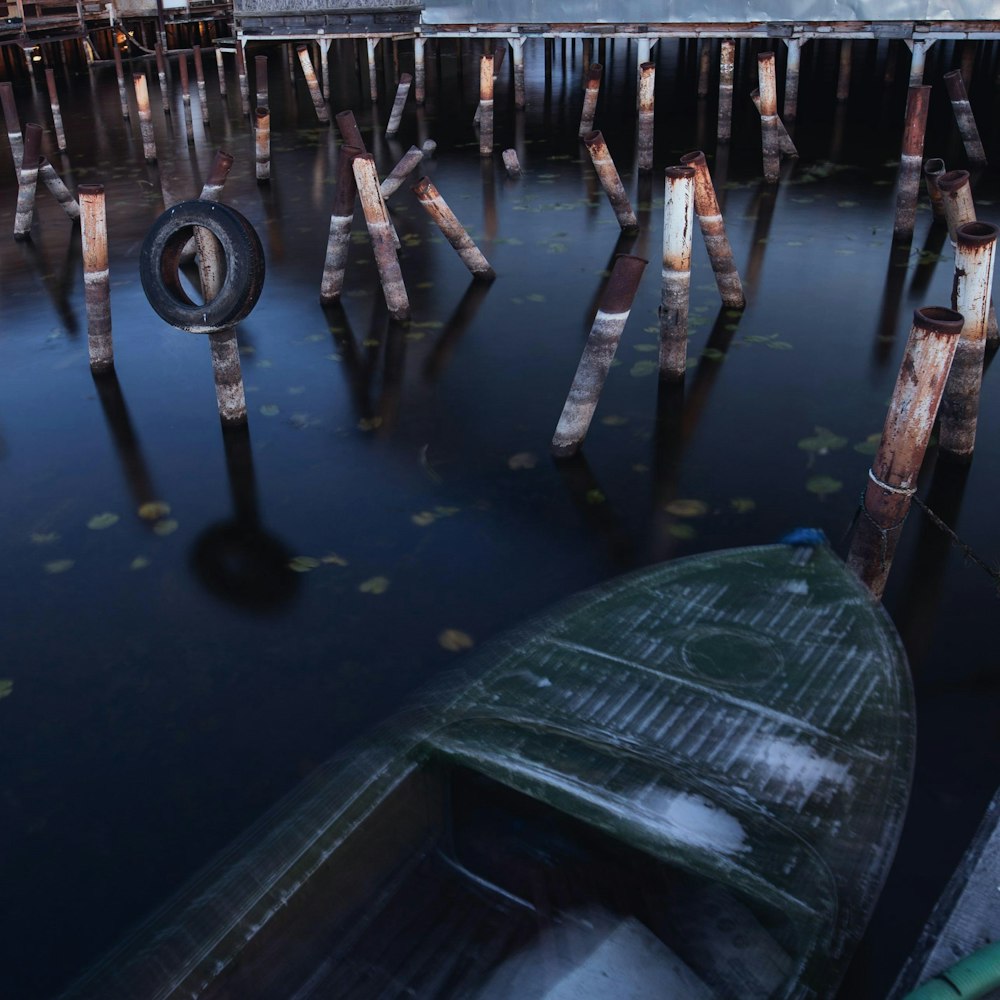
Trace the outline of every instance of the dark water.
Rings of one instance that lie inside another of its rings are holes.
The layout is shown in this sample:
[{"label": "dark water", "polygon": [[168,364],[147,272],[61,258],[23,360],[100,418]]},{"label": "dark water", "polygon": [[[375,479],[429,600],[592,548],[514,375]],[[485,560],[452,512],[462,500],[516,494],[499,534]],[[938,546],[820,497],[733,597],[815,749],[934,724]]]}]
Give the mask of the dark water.
[{"label": "dark water", "polygon": [[[663,167],[694,147],[714,153],[714,99],[697,101],[693,54],[665,41],[658,56],[656,168],[650,181],[634,170],[634,48],[609,51],[598,120],[644,224],[635,244],[624,242],[577,139],[582,77],[579,48],[546,79],[541,43],[528,45],[529,109],[515,116],[508,62],[497,88],[497,149],[517,147],[526,176],[510,183],[498,159],[482,164],[472,123],[479,74],[469,52],[461,73],[454,43],[428,62],[428,106],[418,111],[411,98],[397,142],[382,137],[394,86],[384,73],[378,107],[362,97],[350,48],[332,52],[333,111],[354,108],[383,175],[412,142],[434,137],[438,153],[424,167],[498,271],[495,284],[477,287],[406,187],[391,199],[414,321],[405,329],[389,325],[364,237],[353,245],[343,308],[326,313],[317,305],[339,139],[318,125],[300,76],[293,91],[284,54],[271,48],[272,184],[254,183],[253,143],[230,66],[228,105],[209,72],[210,129],[203,129],[194,97],[196,144],[186,145],[178,86],[168,119],[151,82],[159,166],[144,165],[137,127],[123,124],[112,66],[58,76],[70,152],[60,157],[48,132],[45,149],[67,182],[106,184],[117,380],[95,383],[88,370],[79,233],[42,190],[30,244],[0,239],[0,546],[4,578],[0,678],[13,684],[0,703],[0,979],[4,997],[53,996],[303,776],[456,658],[452,647],[480,641],[568,593],[638,565],[709,549],[772,541],[797,524],[821,527],[839,548],[854,515],[915,306],[948,302],[952,254],[923,197],[911,254],[902,268],[889,263],[905,79],[882,86],[884,50],[856,43],[854,88],[847,106],[835,106],[836,47],[807,46],[797,140],[802,156],[776,189],[763,186],[746,68],[740,70],[729,163],[711,160],[750,303],[742,317],[721,312],[706,255],[696,239],[689,372],[684,394],[658,394],[655,372]],[[842,996],[883,997],[1000,778],[994,586],[914,510],[905,530],[885,601],[910,650],[919,707],[918,758],[909,820],[881,903]],[[206,340],[166,326],[144,300],[135,262],[145,233],[167,203],[196,196],[218,147],[237,157],[223,196],[258,228],[268,260],[264,295],[239,332],[250,414],[248,434],[221,434]],[[556,466],[546,450],[613,254],[625,249],[651,258],[581,460]],[[987,371],[976,458],[965,473],[930,457],[920,492],[988,562],[996,558],[995,498],[1000,487],[995,370]],[[934,91],[926,152],[965,165],[940,78],[958,54],[939,43],[927,65]],[[995,151],[993,67],[983,59],[972,87],[988,152]],[[16,90],[22,118],[50,126],[42,78]],[[8,152],[0,152],[0,228],[11,233],[16,190]],[[975,180],[980,218],[997,222],[995,176]]]}]

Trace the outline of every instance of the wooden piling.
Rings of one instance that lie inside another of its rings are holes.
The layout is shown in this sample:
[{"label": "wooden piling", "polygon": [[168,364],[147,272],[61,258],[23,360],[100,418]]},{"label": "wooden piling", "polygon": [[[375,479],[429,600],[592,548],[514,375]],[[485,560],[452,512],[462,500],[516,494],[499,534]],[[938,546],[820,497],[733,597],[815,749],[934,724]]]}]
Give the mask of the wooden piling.
[{"label": "wooden piling", "polygon": [[[155,55],[160,91],[162,109],[165,115],[170,115],[170,96],[166,72],[166,66],[163,45],[158,41],[155,45]],[[123,104],[123,114],[125,118],[129,117],[125,112],[127,108],[127,102],[124,91],[124,77],[120,76],[121,95]],[[115,44],[116,60],[116,65],[120,65],[120,52]]]},{"label": "wooden piling", "polygon": [[520,178],[521,174],[521,167],[515,149],[511,148],[503,151],[502,158],[507,175],[512,179]]},{"label": "wooden piling", "polygon": [[411,146],[380,184],[380,194],[385,201],[398,190],[409,175],[423,159],[424,155],[422,150],[415,146]]},{"label": "wooden piling", "polygon": [[963,324],[962,315],[950,309],[931,306],[916,310],[903,360],[892,396],[879,447],[869,473],[860,513],[846,562],[878,600],[882,597],[900,532],[916,489],[917,479]]},{"label": "wooden piling", "polygon": [[719,142],[728,141],[731,137],[731,127],[735,54],[735,41],[731,39],[724,39],[721,44],[720,53],[720,69],[717,126],[717,138]]},{"label": "wooden piling", "polygon": [[353,159],[363,153],[363,148],[344,144],[339,151],[338,175],[330,221],[328,242],[320,293],[320,302],[324,305],[330,305],[339,300],[342,292],[351,237],[351,232],[357,195],[357,186],[353,169]]},{"label": "wooden piling", "polygon": [[267,183],[270,179],[270,122],[269,109],[265,107],[257,107],[255,114],[255,161],[256,179],[258,183]]},{"label": "wooden piling", "polygon": [[414,193],[469,270],[475,279],[491,281],[495,278],[494,270],[429,178],[423,177],[413,188]]},{"label": "wooden piling", "polygon": [[766,182],[774,183],[778,182],[780,171],[780,159],[777,111],[777,96],[775,74],[775,60],[773,51],[758,54],[758,67],[760,112],[763,160],[763,174]]},{"label": "wooden piling", "polygon": [[255,83],[256,101],[257,107],[269,107],[268,90],[268,60],[266,55],[257,55],[254,60],[255,68]]},{"label": "wooden piling", "polygon": [[366,153],[354,157],[352,166],[373,249],[387,308],[391,316],[398,321],[408,319],[410,310],[408,298],[392,237],[392,228],[381,196],[374,157]]},{"label": "wooden piling", "polygon": [[922,162],[925,130],[931,87],[926,85],[909,87],[906,111],[905,126],[898,182],[894,228],[894,238],[911,238],[913,233]]},{"label": "wooden piling", "polygon": [[583,104],[579,129],[579,134],[582,138],[594,130],[594,123],[601,82],[603,67],[598,63],[592,63],[587,73]]},{"label": "wooden piling", "polygon": [[188,68],[185,54],[181,52],[178,56],[178,61],[181,83],[183,113],[187,143],[190,145],[194,143],[194,136]]},{"label": "wooden piling", "polygon": [[63,209],[71,220],[76,220],[80,218],[80,209],[79,204],[53,167],[45,157],[41,156],[39,160],[38,177],[42,180],[46,187]]},{"label": "wooden piling", "polygon": [[209,112],[207,98],[207,92],[205,80],[201,46],[195,43],[192,47],[196,79],[196,83],[199,95],[199,104],[201,117],[204,125],[209,125]]},{"label": "wooden piling", "polygon": [[939,178],[947,171],[944,161],[939,158],[930,158],[925,161],[923,169],[926,189],[932,210],[933,218],[937,221],[945,221],[945,213],[942,195],[937,183]]},{"label": "wooden piling", "polygon": [[20,172],[23,159],[23,140],[19,117],[13,92],[12,84],[8,82],[0,82],[0,105],[3,111],[8,140],[16,173]]},{"label": "wooden piling", "polygon": [[965,150],[971,164],[978,167],[987,165],[987,159],[966,90],[961,71],[957,69],[944,74],[944,80]]},{"label": "wooden piling", "polygon": [[34,123],[26,123],[24,133],[24,141],[22,162],[19,174],[19,184],[15,215],[14,238],[20,240],[29,238],[33,218],[36,192],[42,128]]},{"label": "wooden piling", "polygon": [[412,76],[408,73],[401,73],[393,105],[385,133],[388,138],[397,134],[400,126],[405,105],[412,82]]},{"label": "wooden piling", "polygon": [[493,114],[494,92],[494,55],[482,55],[480,62],[479,143],[480,156],[487,157],[492,156],[494,119]]},{"label": "wooden piling", "polygon": [[584,143],[590,155],[601,184],[610,202],[622,231],[638,231],[638,222],[608,148],[600,131],[592,131],[583,136]]},{"label": "wooden piling", "polygon": [[53,69],[46,68],[45,75],[55,133],[57,141],[57,147],[60,152],[65,152],[67,148],[55,78]]},{"label": "wooden piling", "polygon": [[116,41],[113,36],[112,41],[112,48],[119,93],[121,110],[122,114],[124,120],[128,121],[130,117],[130,111],[127,96],[125,80],[122,59],[120,49]]},{"label": "wooden piling", "polygon": [[297,45],[296,50],[319,121],[323,124],[328,124],[330,119],[312,64],[307,45]]},{"label": "wooden piling", "polygon": [[659,369],[661,378],[671,380],[683,378],[686,371],[694,202],[696,169],[689,166],[666,167],[662,259],[662,283],[659,313],[660,340],[659,349]]},{"label": "wooden piling", "polygon": [[619,255],[615,259],[611,275],[605,288],[550,446],[553,455],[560,458],[572,457],[578,451],[588,431],[647,261],[637,256]]},{"label": "wooden piling", "polygon": [[941,452],[961,461],[970,461],[974,450],[985,354],[988,319],[994,270],[996,243],[1000,228],[990,223],[968,222],[958,228],[952,308],[965,319],[941,402],[939,444]]},{"label": "wooden piling", "polygon": [[705,157],[703,151],[694,151],[681,156],[681,164],[692,167],[696,170],[694,199],[695,209],[722,302],[729,308],[741,309],[747,304],[729,240]]},{"label": "wooden piling", "polygon": [[133,74],[133,80],[140,123],[140,131],[146,163],[156,163],[157,153],[149,99],[147,82],[145,72],[141,71]]},{"label": "wooden piling", "polygon": [[639,88],[638,136],[638,148],[637,163],[639,171],[651,171],[653,164],[654,142],[654,105],[655,83],[655,63],[647,62],[640,65]]},{"label": "wooden piling", "polygon": [[88,325],[88,351],[91,370],[96,373],[110,371],[114,365],[110,300],[109,261],[104,185],[100,184],[87,184],[79,186],[80,204],[81,236],[85,285],[85,303]]}]

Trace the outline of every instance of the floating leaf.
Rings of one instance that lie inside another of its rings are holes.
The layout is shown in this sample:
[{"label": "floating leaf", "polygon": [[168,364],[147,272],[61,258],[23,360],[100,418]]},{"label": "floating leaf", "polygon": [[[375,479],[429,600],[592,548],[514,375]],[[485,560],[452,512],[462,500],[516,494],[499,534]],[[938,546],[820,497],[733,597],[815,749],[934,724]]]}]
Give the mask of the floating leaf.
[{"label": "floating leaf", "polygon": [[71,559],[61,559],[48,562],[44,564],[44,571],[49,574],[58,574],[66,572],[74,566],[75,561]]},{"label": "floating leaf", "polygon": [[460,512],[461,508],[452,506],[447,506],[437,505],[434,509],[436,515],[440,517],[450,517]]},{"label": "floating leaf", "polygon": [[382,418],[378,416],[370,418],[363,418],[359,420],[357,425],[359,429],[366,432],[376,429],[382,425]]},{"label": "floating leaf", "polygon": [[806,489],[810,492],[821,497],[837,492],[842,488],[843,483],[829,476],[813,476],[806,483]]},{"label": "floating leaf", "polygon": [[271,404],[265,404],[260,407],[260,413],[264,416],[270,417],[278,415],[280,413],[280,409],[277,405]]},{"label": "floating leaf", "polygon": [[471,636],[462,631],[454,629],[445,629],[438,636],[438,643],[445,649],[452,652],[458,652],[469,649],[474,645],[474,641]]},{"label": "floating leaf", "polygon": [[789,342],[780,340],[769,340],[766,344],[767,347],[774,350],[789,350],[793,349],[793,345]]},{"label": "floating leaf", "polygon": [[437,518],[435,514],[429,511],[422,511],[411,516],[411,521],[415,524],[422,527],[431,525]]},{"label": "floating leaf", "polygon": [[604,425],[614,427],[627,425],[629,421],[627,417],[616,415],[608,415],[602,418],[601,423]]},{"label": "floating leaf", "polygon": [[151,501],[141,504],[137,512],[139,517],[145,520],[156,520],[166,516],[171,512],[171,508],[169,504],[163,501]]},{"label": "floating leaf", "polygon": [[87,523],[87,527],[92,530],[104,530],[116,524],[120,519],[119,515],[110,512],[106,512],[101,514],[93,516]]},{"label": "floating leaf", "polygon": [[288,568],[297,573],[305,573],[317,568],[321,565],[321,561],[313,557],[305,556],[296,556],[289,561]]},{"label": "floating leaf", "polygon": [[146,568],[150,565],[150,560],[144,556],[137,556],[131,561],[129,569],[134,571]]},{"label": "floating leaf", "polygon": [[349,565],[348,560],[335,553],[329,553],[322,558],[322,563],[330,565],[345,566]]},{"label": "floating leaf", "polygon": [[521,452],[510,456],[507,462],[509,468],[513,470],[527,469],[531,469],[535,468],[538,462],[538,457],[535,453],[529,452]]},{"label": "floating leaf", "polygon": [[0,679],[0,699],[7,697],[12,693],[13,685],[13,681],[8,679]]},{"label": "floating leaf", "polygon": [[726,356],[725,352],[716,348],[711,348],[707,347],[702,350],[701,355],[703,357],[710,360],[719,361],[724,360]]},{"label": "floating leaf", "polygon": [[157,522],[153,528],[154,533],[160,536],[167,536],[175,532],[179,528],[179,523],[174,519],[166,519]]},{"label": "floating leaf", "polygon": [[650,360],[643,360],[634,363],[630,370],[630,375],[634,377],[642,377],[656,373],[658,370],[658,366],[657,362]]},{"label": "floating leaf", "polygon": [[586,495],[586,502],[589,504],[599,504],[605,502],[606,498],[602,491],[596,488],[593,488],[588,491]]},{"label": "floating leaf", "polygon": [[60,538],[59,534],[54,532],[50,532],[48,533],[31,533],[30,540],[35,544],[50,544],[56,541]]},{"label": "floating leaf", "polygon": [[652,352],[658,350],[658,346],[654,344],[638,344],[634,346],[634,350],[641,352]]},{"label": "floating leaf", "polygon": [[385,593],[390,585],[389,579],[383,576],[376,576],[365,581],[359,585],[358,590],[364,593],[379,595]]},{"label": "floating leaf", "polygon": [[537,302],[545,302],[546,300],[545,295],[538,293],[533,293],[526,296],[528,301]]},{"label": "floating leaf", "polygon": [[677,499],[672,501],[665,506],[665,510],[669,513],[679,517],[701,517],[708,513],[709,507],[704,501],[696,499]]},{"label": "floating leaf", "polygon": [[866,437],[865,441],[857,443],[853,446],[853,450],[864,455],[875,455],[881,440],[881,433],[875,433]]},{"label": "floating leaf", "polygon": [[805,451],[820,454],[825,454],[831,450],[840,449],[848,443],[848,439],[836,434],[824,427],[816,426],[814,436],[801,439],[798,443],[798,447]]},{"label": "floating leaf", "polygon": [[753,499],[745,497],[739,497],[730,499],[730,505],[737,513],[744,513],[755,509],[756,505]]},{"label": "floating leaf", "polygon": [[669,533],[676,538],[684,540],[690,540],[696,537],[697,533],[691,525],[687,524],[671,524],[668,528]]}]

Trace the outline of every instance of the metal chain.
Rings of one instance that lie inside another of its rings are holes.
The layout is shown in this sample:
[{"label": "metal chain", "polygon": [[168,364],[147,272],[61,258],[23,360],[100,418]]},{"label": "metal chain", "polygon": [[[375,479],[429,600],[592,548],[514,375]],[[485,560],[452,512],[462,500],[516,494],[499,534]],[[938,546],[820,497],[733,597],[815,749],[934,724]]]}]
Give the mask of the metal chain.
[{"label": "metal chain", "polygon": [[1000,587],[1000,572],[986,563],[982,558],[977,555],[967,543],[963,542],[951,528],[923,502],[919,496],[914,495],[913,500],[928,517],[932,523],[946,534],[955,546],[961,550],[964,556],[987,573],[998,587]]}]

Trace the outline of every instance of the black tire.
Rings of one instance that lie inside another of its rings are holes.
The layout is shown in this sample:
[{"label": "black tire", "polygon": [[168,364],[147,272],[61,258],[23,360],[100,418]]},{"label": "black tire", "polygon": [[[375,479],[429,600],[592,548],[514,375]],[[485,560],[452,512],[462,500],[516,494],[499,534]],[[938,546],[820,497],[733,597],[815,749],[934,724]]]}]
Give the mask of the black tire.
[{"label": "black tire", "polygon": [[[187,332],[212,334],[230,328],[248,315],[255,305],[263,287],[265,268],[263,249],[257,233],[245,217],[230,206],[201,200],[190,200],[173,206],[158,218],[145,238],[140,254],[139,268],[142,285],[149,302],[160,317],[172,325]],[[220,243],[225,264],[225,274],[219,294],[203,305],[193,302],[182,286],[179,272],[183,247],[190,239],[196,226],[210,230]]]}]

